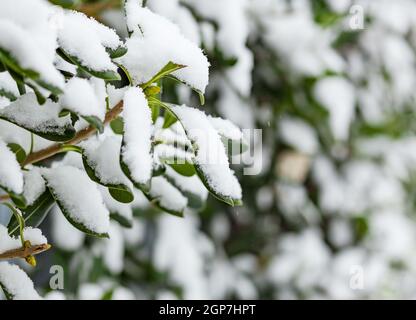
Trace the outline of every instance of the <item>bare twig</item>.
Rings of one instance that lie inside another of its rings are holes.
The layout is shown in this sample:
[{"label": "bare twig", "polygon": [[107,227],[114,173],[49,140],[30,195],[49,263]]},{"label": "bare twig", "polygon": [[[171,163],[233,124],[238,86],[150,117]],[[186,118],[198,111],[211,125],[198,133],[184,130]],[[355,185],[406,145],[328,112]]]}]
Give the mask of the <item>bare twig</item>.
[{"label": "bare twig", "polygon": [[0,202],[6,201],[10,199],[10,196],[6,194],[4,195],[0,195]]},{"label": "bare twig", "polygon": [[28,247],[23,247],[16,249],[10,250],[0,254],[0,260],[3,259],[24,258],[26,258],[30,256],[36,255],[45,251],[51,248],[51,244],[43,244],[39,245],[36,245]]}]

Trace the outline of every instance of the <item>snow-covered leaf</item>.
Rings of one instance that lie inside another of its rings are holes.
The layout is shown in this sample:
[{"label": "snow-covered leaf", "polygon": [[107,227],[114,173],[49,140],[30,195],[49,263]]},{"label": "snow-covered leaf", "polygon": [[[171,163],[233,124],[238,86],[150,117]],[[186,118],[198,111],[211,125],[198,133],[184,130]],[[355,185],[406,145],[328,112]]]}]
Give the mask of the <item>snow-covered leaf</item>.
[{"label": "snow-covered leaf", "polygon": [[176,115],[183,126],[189,139],[190,139],[194,147],[195,155],[193,162],[196,170],[199,176],[210,192],[219,199],[231,205],[241,205],[242,193],[241,187],[233,171],[229,168],[229,164],[225,148],[217,131],[214,129],[205,113],[199,110],[185,106],[172,106],[170,110]]},{"label": "snow-covered leaf", "polygon": [[[64,78],[53,65],[56,43],[55,33],[49,21],[52,12],[51,7],[47,5],[42,1],[21,1],[5,0],[0,3],[0,28],[2,32],[0,36],[0,59],[8,70],[12,70],[23,77],[35,82],[39,85],[56,94],[60,93],[64,83]],[[24,13],[32,11],[32,17]]]},{"label": "snow-covered leaf", "polygon": [[14,154],[5,143],[4,141],[0,139],[0,187],[9,192],[16,194],[21,194],[23,191],[23,174],[20,168],[20,166]]},{"label": "snow-covered leaf", "polygon": [[138,189],[148,190],[150,180],[152,172],[152,165],[153,163],[151,151],[151,145],[152,125],[151,112],[143,92],[141,88],[130,88],[125,92],[124,99],[123,115],[124,123],[124,132],[120,158],[122,170]]},{"label": "snow-covered leaf", "polygon": [[107,187],[112,197],[118,201],[124,203],[128,203],[134,201],[134,196],[130,187],[131,183],[122,172],[119,160],[120,156],[121,140],[119,137],[110,136],[101,141],[96,138],[92,138],[86,141],[81,144],[84,167],[87,173],[92,180]]},{"label": "snow-covered leaf", "polygon": [[8,262],[0,262],[0,285],[8,299],[19,300],[36,300],[40,299],[39,294],[35,291],[33,283],[30,279],[25,272],[16,265],[9,264]]},{"label": "snow-covered leaf", "polygon": [[[138,84],[146,83],[151,79],[170,62],[179,65],[188,66],[171,73],[174,77],[203,93],[208,83],[209,63],[202,50],[189,40],[185,38],[178,27],[170,21],[163,17],[152,12],[147,8],[141,7],[138,1],[132,0],[128,0],[125,4],[125,8],[128,30],[132,33],[130,38],[125,42],[128,49],[127,54],[120,58],[121,63],[128,69],[134,80]],[[152,51],[147,49],[152,47]]]},{"label": "snow-covered leaf", "polygon": [[11,101],[12,101],[16,100],[19,95],[19,92],[15,82],[8,72],[1,72],[0,75],[0,96],[3,96],[7,98]]},{"label": "snow-covered leaf", "polygon": [[75,130],[71,124],[71,120],[68,116],[64,117],[58,117],[61,109],[57,103],[47,100],[45,104],[41,106],[37,102],[35,94],[31,93],[27,93],[6,107],[0,110],[0,119],[3,119],[26,129],[48,140],[57,141],[66,141],[71,139],[75,134]]},{"label": "snow-covered leaf", "polygon": [[42,175],[47,182],[47,186],[52,194],[61,210],[69,222],[77,228],[85,233],[95,236],[102,237],[108,237],[109,219],[109,213],[103,202],[102,197],[95,183],[91,181],[86,173],[77,168],[68,166],[62,166],[50,169],[44,169]]},{"label": "snow-covered leaf", "polygon": [[120,40],[114,31],[79,12],[71,11],[67,11],[64,16],[62,28],[59,29],[58,36],[58,41],[60,48],[60,55],[76,64],[81,68],[91,74],[97,77],[108,80],[119,80],[120,78],[117,72],[117,66],[112,62],[109,54],[105,48],[116,51],[122,44]]},{"label": "snow-covered leaf", "polygon": [[177,172],[171,168],[167,167],[165,176],[168,181],[172,183],[175,187],[179,189],[188,200],[188,206],[195,209],[202,209],[207,199],[208,191],[197,175],[187,176],[181,174]]},{"label": "snow-covered leaf", "polygon": [[[37,167],[33,167],[24,172],[24,182],[23,195],[26,200],[26,208],[21,209],[23,219],[26,226],[37,227],[42,223],[50,211],[55,201],[52,195],[46,187],[45,182],[41,175],[40,169]],[[17,220],[12,218],[8,225],[8,230],[11,235],[17,235],[19,231],[19,224]]]},{"label": "snow-covered leaf", "polygon": [[242,131],[234,124],[230,121],[217,117],[207,116],[211,124],[220,135],[223,143],[229,155],[236,155],[244,153],[248,148],[248,144],[243,135]]},{"label": "snow-covered leaf", "polygon": [[84,118],[84,119],[102,132],[103,130],[103,122],[105,115],[105,108],[104,104],[100,103],[99,97],[97,96],[93,86],[88,80],[79,78],[72,78],[65,85],[64,93],[60,98],[60,103],[63,110],[68,110],[77,114]]},{"label": "snow-covered leaf", "polygon": [[166,212],[177,216],[182,217],[188,202],[188,199],[173,185],[164,177],[159,176],[157,177],[153,177],[151,181],[151,187],[149,191],[146,195],[150,201],[156,205],[161,209]]}]

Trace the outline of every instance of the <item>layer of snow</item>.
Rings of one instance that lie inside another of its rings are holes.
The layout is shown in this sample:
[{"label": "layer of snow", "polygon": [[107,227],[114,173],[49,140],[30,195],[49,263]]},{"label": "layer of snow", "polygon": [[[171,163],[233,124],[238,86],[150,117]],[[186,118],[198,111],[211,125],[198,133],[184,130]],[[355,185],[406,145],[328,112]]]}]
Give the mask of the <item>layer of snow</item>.
[{"label": "layer of snow", "polygon": [[107,84],[107,91],[108,95],[109,103],[110,108],[112,108],[118,104],[119,102],[123,100],[124,94],[127,89],[127,87],[120,88],[116,88],[112,85],[111,84]]},{"label": "layer of snow", "polygon": [[158,158],[164,162],[172,164],[177,163],[177,164],[192,163],[193,154],[184,150],[185,149],[175,147],[171,145],[161,144],[159,144],[154,147],[154,153]]},{"label": "layer of snow", "polygon": [[46,180],[48,186],[52,191],[57,200],[63,207],[72,220],[85,226],[94,232],[101,234],[108,232],[109,226],[109,213],[103,202],[102,197],[95,183],[90,180],[86,173],[77,168],[68,166],[63,166],[50,169],[44,169],[42,173]]},{"label": "layer of snow", "polygon": [[284,118],[279,121],[279,132],[284,142],[298,150],[304,153],[309,154],[314,154],[318,150],[319,146],[317,136],[315,131],[309,125],[302,121],[294,118]]},{"label": "layer of snow", "polygon": [[83,116],[97,116],[100,120],[104,120],[105,113],[105,109],[98,99],[95,93],[94,89],[89,81],[85,79],[74,77],[69,80],[65,85],[64,94],[61,96],[59,101],[63,109],[67,109]]},{"label": "layer of snow", "polygon": [[[8,229],[4,226],[0,224],[0,254],[10,250],[18,249],[22,247],[21,239],[18,237],[11,237],[8,233]],[[31,245],[39,245],[48,243],[47,238],[43,235],[41,230],[37,228],[25,227],[23,233],[24,239],[30,241]]]},{"label": "layer of snow", "polygon": [[26,204],[29,206],[33,204],[44,192],[46,189],[45,182],[41,175],[41,170],[37,167],[33,167],[28,171],[24,171],[24,183],[23,194],[26,200]]},{"label": "layer of snow", "polygon": [[9,149],[4,141],[0,139],[0,185],[17,194],[23,193],[23,174],[17,161],[14,153]]},{"label": "layer of snow", "polygon": [[183,212],[183,211],[187,205],[187,198],[183,196],[181,192],[163,177],[158,176],[151,179],[151,188],[149,192],[152,198],[156,198],[158,201],[161,207],[177,212]]},{"label": "layer of snow", "polygon": [[61,110],[60,105],[48,99],[43,106],[38,104],[34,93],[27,93],[6,107],[0,110],[0,115],[5,117],[11,121],[27,129],[45,133],[51,132],[63,134],[68,126],[71,126],[71,121],[69,117],[58,117]]},{"label": "layer of snow", "polygon": [[115,136],[110,136],[100,140],[95,137],[93,137],[81,143],[80,145],[83,149],[83,153],[90,167],[93,168],[98,179],[104,184],[122,184],[129,185],[131,184],[122,171],[119,162],[121,143],[121,137]]},{"label": "layer of snow", "polygon": [[231,121],[217,117],[208,116],[208,118],[211,124],[217,131],[220,135],[228,139],[235,141],[239,141],[243,139],[243,134],[241,130],[234,124]]},{"label": "layer of snow", "polygon": [[6,262],[0,262],[0,283],[4,286],[8,293],[12,295],[15,300],[37,300],[41,299],[37,292],[35,291],[33,283],[30,279],[25,272],[16,265],[13,265]]},{"label": "layer of snow", "polygon": [[0,90],[4,90],[4,91],[12,93],[13,95],[17,97],[19,96],[19,92],[15,81],[13,79],[8,72],[0,72]]},{"label": "layer of snow", "polygon": [[241,199],[242,195],[241,187],[233,172],[229,167],[229,163],[224,146],[217,131],[213,128],[205,113],[199,110],[185,106],[174,106],[171,110],[177,115],[185,129],[189,138],[196,146],[197,152],[194,163],[200,167],[210,187],[222,196],[229,197],[233,199]]},{"label": "layer of snow", "polygon": [[111,222],[110,226],[109,233],[110,238],[103,240],[102,245],[103,253],[103,261],[111,273],[117,274],[123,271],[124,265],[124,243],[122,231],[121,227],[117,223]]},{"label": "layer of snow", "polygon": [[140,6],[136,0],[127,0],[125,6],[128,29],[134,33],[126,42],[128,50],[127,54],[120,58],[120,61],[129,71],[136,83],[144,83],[148,81],[169,62],[187,66],[180,70],[174,72],[173,75],[182,81],[195,88],[203,92],[208,83],[209,63],[206,57],[198,46],[183,36],[183,35],[177,26],[165,18],[152,12],[148,9]]},{"label": "layer of snow", "polygon": [[[3,0],[0,4],[0,28],[2,32],[0,36],[0,47],[10,53],[22,68],[33,70],[40,75],[40,79],[59,88],[63,88],[64,78],[56,69],[53,64],[56,46],[55,30],[48,24],[48,15],[52,14],[42,1],[20,1]],[[29,17],[39,15],[38,17]],[[36,15],[32,14],[36,11]]]},{"label": "layer of snow", "polygon": [[328,109],[330,116],[330,126],[335,137],[340,140],[345,140],[348,138],[350,125],[354,118],[355,98],[355,92],[354,88],[350,82],[344,78],[338,77],[328,77],[318,81],[314,88],[314,95],[318,102]]},{"label": "layer of snow", "polygon": [[144,94],[141,89],[132,87],[125,92],[124,97],[123,117],[124,121],[124,145],[121,151],[122,161],[128,166],[133,180],[141,184],[145,184],[150,180],[152,171],[151,139],[152,129],[152,123],[151,112]]},{"label": "layer of snow", "polygon": [[51,211],[52,221],[52,231],[53,245],[61,249],[68,251],[74,251],[78,249],[84,244],[85,234],[77,229],[71,224],[67,220],[57,205],[55,205]]},{"label": "layer of snow", "polygon": [[[99,26],[98,22],[91,18],[89,18],[82,13],[74,11],[66,11],[62,20],[62,26],[59,30],[58,35],[58,43],[67,53],[78,58],[83,66],[96,71],[108,71],[106,70],[116,71],[117,67],[112,62],[107,52],[106,52],[104,44],[112,47],[113,48],[117,47],[120,42],[116,40],[116,36],[112,35],[113,31],[104,26]],[[105,28],[111,31],[104,31]]]},{"label": "layer of snow", "polygon": [[176,186],[183,192],[188,192],[197,195],[202,201],[206,201],[209,192],[205,187],[198,176],[194,175],[190,177],[188,177],[181,175],[171,168],[172,167],[166,166],[166,175],[173,180]]}]

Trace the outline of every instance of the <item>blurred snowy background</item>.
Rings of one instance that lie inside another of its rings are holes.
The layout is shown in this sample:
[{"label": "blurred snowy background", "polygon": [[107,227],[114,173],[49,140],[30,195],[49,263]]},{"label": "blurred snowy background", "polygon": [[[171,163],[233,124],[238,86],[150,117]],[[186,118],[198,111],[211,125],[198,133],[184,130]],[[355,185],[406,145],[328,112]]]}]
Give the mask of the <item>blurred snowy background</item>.
[{"label": "blurred snowy background", "polygon": [[[262,170],[258,175],[244,175],[241,167],[235,168],[244,189],[244,206],[234,209],[211,199],[203,212],[189,212],[181,219],[148,208],[145,201],[137,200],[134,228],[124,229],[112,224],[111,240],[92,240],[77,231],[59,214],[51,214],[43,226],[55,248],[39,258],[39,265],[63,265],[65,272],[64,291],[51,291],[48,298],[86,298],[141,299],[188,298],[295,299],[416,298],[416,17],[416,0],[315,0],[148,0],[146,6],[176,23],[188,38],[203,47],[211,63],[209,87],[204,108],[208,113],[225,117],[245,129],[256,128],[263,130],[262,144],[257,140]],[[103,0],[99,1],[74,1],[75,7],[116,29],[121,36],[126,36],[120,1]],[[164,100],[197,106],[198,102],[188,88],[165,83]],[[31,274],[37,287],[43,293],[49,293],[49,269],[43,267]],[[0,223],[6,221],[7,214],[0,214]],[[57,3],[73,1],[53,0]]]}]

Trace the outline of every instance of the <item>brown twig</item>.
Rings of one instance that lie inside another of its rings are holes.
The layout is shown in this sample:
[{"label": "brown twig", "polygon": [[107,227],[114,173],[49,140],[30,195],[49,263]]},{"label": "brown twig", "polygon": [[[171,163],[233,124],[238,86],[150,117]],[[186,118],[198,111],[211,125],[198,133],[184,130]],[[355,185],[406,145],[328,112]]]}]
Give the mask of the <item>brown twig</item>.
[{"label": "brown twig", "polygon": [[93,17],[98,20],[99,20],[99,16],[102,11],[109,9],[116,8],[121,6],[121,1],[119,0],[110,0],[103,2],[87,3],[83,3],[76,7],[75,9],[78,11],[82,12],[88,16]]},{"label": "brown twig", "polygon": [[0,202],[6,201],[10,199],[10,196],[6,194],[4,195],[0,195]]},{"label": "brown twig", "polygon": [[24,258],[26,258],[30,256],[36,255],[45,251],[51,248],[51,245],[47,244],[42,244],[40,245],[36,245],[28,247],[23,247],[16,249],[10,250],[0,254],[0,260],[3,259]]},{"label": "brown twig", "polygon": [[[80,131],[76,134],[74,138],[64,143],[57,143],[49,147],[33,153],[29,154],[25,160],[22,165],[23,167],[29,164],[32,164],[48,158],[62,151],[63,149],[63,145],[75,145],[91,136],[96,132],[96,127],[90,126]],[[121,101],[107,113],[105,117],[104,124],[105,125],[109,123],[113,120],[122,112],[123,106],[123,102]]]}]

